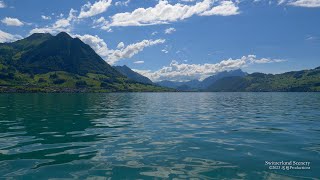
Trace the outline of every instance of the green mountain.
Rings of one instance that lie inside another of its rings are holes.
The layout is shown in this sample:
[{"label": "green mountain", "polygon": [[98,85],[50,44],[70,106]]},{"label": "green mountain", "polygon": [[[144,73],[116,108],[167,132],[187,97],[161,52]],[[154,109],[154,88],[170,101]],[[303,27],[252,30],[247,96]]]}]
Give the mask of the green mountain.
[{"label": "green mountain", "polygon": [[235,92],[239,91],[246,92],[269,92],[273,91],[286,92],[301,92],[316,91],[320,91],[320,67],[317,68],[308,70],[306,70],[289,72],[275,75],[271,74],[255,73],[242,77],[226,77],[219,80],[214,83],[207,88],[206,91],[223,92]]},{"label": "green mountain", "polygon": [[199,89],[205,89],[209,87],[209,86],[217,81],[226,77],[243,77],[247,75],[247,73],[242,71],[241,69],[235,69],[237,70],[223,71],[218,73],[214,75],[208,77],[202,81],[199,87]]},{"label": "green mountain", "polygon": [[32,91],[49,92],[103,92],[126,91],[164,91],[168,89],[152,85],[143,84],[130,79],[123,75],[108,64],[98,55],[94,51],[90,46],[84,43],[79,38],[73,38],[66,33],[62,32],[55,36],[48,34],[34,34],[24,39],[11,43],[0,43],[0,92],[28,92]]},{"label": "green mountain", "polygon": [[125,65],[121,66],[113,66],[113,68],[114,68],[123,75],[127,77],[132,80],[145,84],[153,84],[153,82],[148,78],[136,72],[135,72]]}]

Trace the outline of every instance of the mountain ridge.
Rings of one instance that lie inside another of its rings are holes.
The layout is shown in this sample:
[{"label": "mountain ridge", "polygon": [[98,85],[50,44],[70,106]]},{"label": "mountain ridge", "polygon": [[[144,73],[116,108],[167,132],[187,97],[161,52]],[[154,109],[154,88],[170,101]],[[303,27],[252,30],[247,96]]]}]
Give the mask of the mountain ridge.
[{"label": "mountain ridge", "polygon": [[128,77],[128,78],[141,83],[148,84],[154,84],[150,79],[134,71],[127,66],[125,65],[121,66],[113,66],[113,68],[114,68],[123,75]]},{"label": "mountain ridge", "polygon": [[214,83],[208,87],[205,91],[220,92],[320,92],[320,67],[306,70],[297,71],[293,71],[277,74],[253,73],[243,77],[226,77],[219,80]]},{"label": "mountain ridge", "polygon": [[[320,91],[320,66],[313,69],[297,71],[293,71],[280,74],[273,74],[255,73],[249,74],[244,72],[240,69],[229,71],[223,71],[207,78],[202,81],[196,80],[185,82],[179,82],[163,81],[166,85],[160,83],[156,84],[146,77],[133,71],[128,66],[118,66],[112,67],[99,56],[95,52],[90,46],[84,43],[78,38],[73,38],[68,34],[63,32],[54,36],[44,33],[33,34],[23,39],[10,43],[0,43],[0,92],[112,92],[179,91],[212,91],[216,92],[235,91],[255,92],[284,91]],[[166,86],[161,87],[157,85]]]}]

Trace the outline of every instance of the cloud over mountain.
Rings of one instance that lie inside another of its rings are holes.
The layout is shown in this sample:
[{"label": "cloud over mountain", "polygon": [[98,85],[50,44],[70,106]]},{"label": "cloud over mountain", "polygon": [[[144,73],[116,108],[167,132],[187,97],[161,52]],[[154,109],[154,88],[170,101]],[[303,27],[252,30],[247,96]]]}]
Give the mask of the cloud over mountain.
[{"label": "cloud over mountain", "polygon": [[286,60],[278,59],[262,58],[258,59],[255,55],[249,55],[236,59],[231,59],[222,60],[221,62],[213,64],[206,63],[204,64],[192,64],[180,63],[174,60],[170,64],[169,66],[165,66],[160,69],[156,71],[144,70],[134,70],[137,72],[149,78],[153,81],[169,80],[176,81],[184,81],[196,79],[202,80],[209,76],[222,71],[238,69],[252,64],[258,64],[269,63],[282,62]]},{"label": "cloud over mountain", "polygon": [[77,37],[89,45],[101,56],[110,64],[114,64],[121,59],[130,58],[142,51],[144,50],[144,48],[164,43],[165,41],[164,39],[148,40],[142,40],[142,41],[125,46],[123,42],[120,42],[117,47],[117,49],[109,49],[107,45],[104,40],[97,36],[94,36],[86,34],[84,35],[75,35],[75,37]]},{"label": "cloud over mountain", "polygon": [[0,43],[8,42],[12,42],[17,40],[22,39],[22,36],[18,35],[15,35],[5,32],[1,30],[0,31]]},{"label": "cloud over mountain", "polygon": [[76,16],[75,14],[77,11],[73,9],[71,9],[67,18],[61,18],[59,19],[54,23],[45,27],[39,28],[38,27],[31,30],[30,33],[30,34],[37,33],[47,33],[56,34],[60,32],[70,32],[71,30],[71,26],[73,22],[76,18]]}]

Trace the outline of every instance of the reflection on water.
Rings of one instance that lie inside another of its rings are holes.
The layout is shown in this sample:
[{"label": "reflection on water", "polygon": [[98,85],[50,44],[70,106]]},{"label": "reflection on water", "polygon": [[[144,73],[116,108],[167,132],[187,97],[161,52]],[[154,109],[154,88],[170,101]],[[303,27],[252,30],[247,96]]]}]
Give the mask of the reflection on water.
[{"label": "reflection on water", "polygon": [[[57,178],[104,179],[108,177],[119,179],[189,178],[210,179],[282,179],[313,178],[320,177],[320,93],[117,93],[113,94],[0,94],[0,177],[15,178],[33,178],[44,179]],[[288,171],[270,170],[264,165],[264,161],[291,161],[311,161],[311,170],[292,170]]]}]

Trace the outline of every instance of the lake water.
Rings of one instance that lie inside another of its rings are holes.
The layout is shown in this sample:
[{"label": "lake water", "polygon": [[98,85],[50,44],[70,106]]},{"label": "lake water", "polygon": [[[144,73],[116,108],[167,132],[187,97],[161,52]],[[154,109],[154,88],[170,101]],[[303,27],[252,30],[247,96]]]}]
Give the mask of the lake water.
[{"label": "lake water", "polygon": [[[285,179],[320,178],[320,93],[114,93],[110,94],[0,94],[0,178],[27,179],[71,178],[86,179],[152,179],[158,178],[177,179],[195,178],[202,179]],[[271,170],[264,161],[293,161],[310,162],[310,169],[298,170]]]}]

